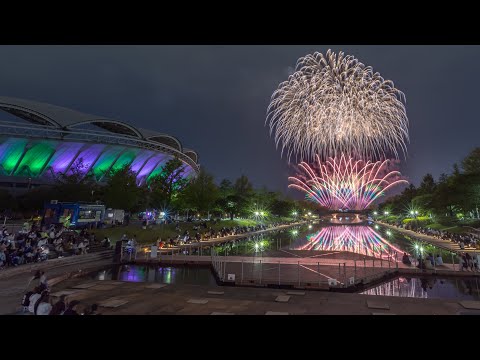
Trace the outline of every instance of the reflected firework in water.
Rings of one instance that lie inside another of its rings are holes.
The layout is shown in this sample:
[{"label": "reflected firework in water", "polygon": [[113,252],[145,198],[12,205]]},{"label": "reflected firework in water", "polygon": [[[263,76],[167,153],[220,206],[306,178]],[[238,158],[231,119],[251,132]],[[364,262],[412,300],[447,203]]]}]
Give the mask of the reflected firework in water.
[{"label": "reflected firework in water", "polygon": [[360,294],[371,295],[394,296],[402,297],[421,298],[428,298],[427,291],[427,287],[431,288],[431,284],[428,283],[428,280],[415,278],[409,279],[401,277],[367,290]]},{"label": "reflected firework in water", "polygon": [[308,242],[305,244],[295,249],[298,250],[338,251],[351,252],[377,258],[390,259],[401,261],[403,253],[403,251],[388,242],[370,227],[366,226],[330,226],[321,229],[319,232],[311,236],[307,236]]}]

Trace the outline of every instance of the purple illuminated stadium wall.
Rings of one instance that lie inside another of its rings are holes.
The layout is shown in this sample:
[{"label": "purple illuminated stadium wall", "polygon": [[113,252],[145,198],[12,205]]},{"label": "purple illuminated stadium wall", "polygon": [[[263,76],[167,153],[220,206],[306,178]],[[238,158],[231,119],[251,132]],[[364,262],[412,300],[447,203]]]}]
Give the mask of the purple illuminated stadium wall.
[{"label": "purple illuminated stadium wall", "polygon": [[[6,137],[0,139],[0,176],[14,176],[36,178],[47,180],[53,178],[54,173],[64,173],[70,169],[75,162],[82,159],[85,173],[89,172],[93,173],[97,181],[101,181],[107,169],[118,169],[125,165],[130,165],[131,169],[137,174],[137,181],[139,185],[147,179],[160,173],[163,166],[172,156],[147,150],[115,145],[55,141],[51,140],[30,140],[22,138]],[[186,164],[185,173],[186,177],[193,175],[193,169]]]}]

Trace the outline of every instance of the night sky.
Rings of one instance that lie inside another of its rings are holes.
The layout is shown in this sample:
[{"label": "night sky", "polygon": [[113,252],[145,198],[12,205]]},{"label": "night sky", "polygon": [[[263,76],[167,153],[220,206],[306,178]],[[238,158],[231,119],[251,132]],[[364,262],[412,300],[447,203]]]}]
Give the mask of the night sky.
[{"label": "night sky", "polygon": [[473,148],[480,145],[480,123],[477,118],[479,99],[478,84],[480,80],[477,64],[480,57],[480,46],[342,46],[328,45],[306,46],[257,46],[0,46],[0,95],[29,99],[72,108],[82,112],[108,117],[175,136],[187,147],[198,151],[201,165],[219,181],[223,178],[235,179],[242,174],[248,175],[255,187],[266,186],[271,189],[301,195],[294,191],[287,191],[287,177],[294,172],[277,150],[265,124],[266,109],[271,95],[281,81],[286,80],[299,57],[318,51],[324,53],[330,48],[336,52],[341,51],[354,56],[395,83],[396,87],[405,93],[407,113],[410,123],[410,141],[407,160],[402,162],[401,171],[406,178],[417,186],[425,173],[430,172],[437,179],[442,172],[450,172],[454,162],[459,162]]}]

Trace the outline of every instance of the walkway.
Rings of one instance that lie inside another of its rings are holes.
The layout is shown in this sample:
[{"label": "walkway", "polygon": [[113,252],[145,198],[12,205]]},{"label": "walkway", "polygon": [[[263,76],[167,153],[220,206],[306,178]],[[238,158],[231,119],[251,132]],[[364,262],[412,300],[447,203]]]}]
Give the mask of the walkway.
[{"label": "walkway", "polygon": [[[449,299],[433,299],[336,293],[338,292],[318,291],[291,292],[287,290],[241,287],[225,287],[202,285],[157,284],[153,283],[108,281],[94,281],[86,279],[75,279],[55,288],[55,292],[68,290],[67,301],[78,299],[83,307],[95,303],[100,304],[100,314],[109,315],[207,315],[219,314],[252,315],[279,314],[302,315],[370,315],[374,314],[409,315],[451,315],[468,312],[462,299],[454,295]],[[0,308],[0,313],[11,313],[15,310],[10,308]],[[476,301],[473,305],[480,304]],[[106,291],[106,285],[110,290]]]},{"label": "walkway", "polygon": [[418,233],[411,230],[400,228],[378,221],[377,223],[395,230],[409,236],[414,237],[422,241],[427,242],[433,245],[442,249],[457,253],[466,252],[474,253],[476,252],[480,253],[480,250],[470,247],[466,246],[464,250],[460,249],[460,247],[457,243],[447,240],[439,239],[432,236],[427,235]]}]

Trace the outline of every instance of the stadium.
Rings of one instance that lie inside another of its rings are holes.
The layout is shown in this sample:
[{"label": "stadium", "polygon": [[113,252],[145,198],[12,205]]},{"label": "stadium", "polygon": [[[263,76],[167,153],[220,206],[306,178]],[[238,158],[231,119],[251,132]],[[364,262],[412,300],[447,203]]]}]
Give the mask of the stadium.
[{"label": "stadium", "polygon": [[0,109],[8,120],[0,119],[0,187],[5,188],[27,188],[52,184],[57,174],[66,173],[81,161],[83,172],[92,174],[97,182],[105,181],[105,174],[111,170],[115,170],[127,165],[136,173],[137,182],[139,186],[161,172],[164,164],[176,156],[185,166],[184,177],[193,177],[199,172],[198,155],[194,150],[184,148],[179,140],[172,136],[154,131],[138,128],[125,122],[83,113],[63,107],[27,100],[8,97],[0,97]]}]

